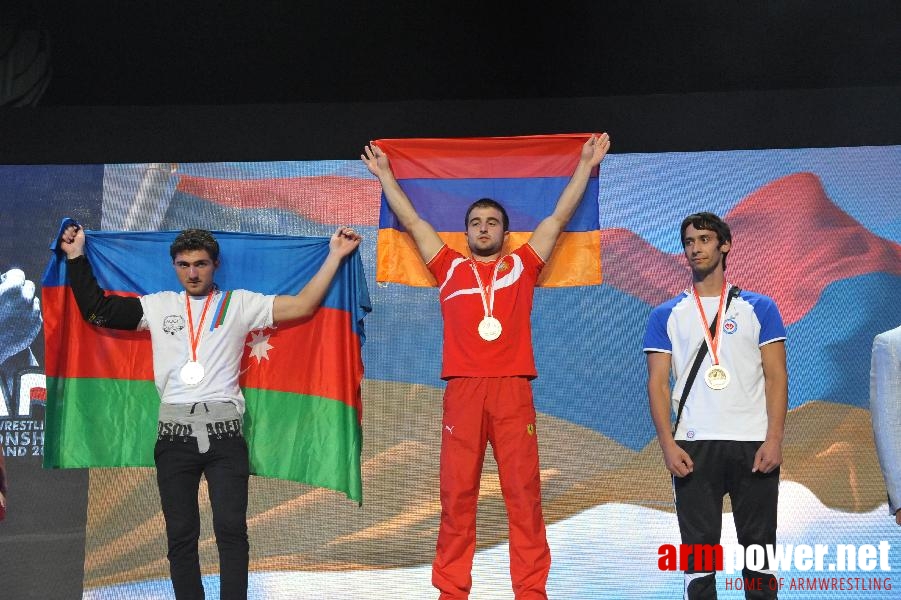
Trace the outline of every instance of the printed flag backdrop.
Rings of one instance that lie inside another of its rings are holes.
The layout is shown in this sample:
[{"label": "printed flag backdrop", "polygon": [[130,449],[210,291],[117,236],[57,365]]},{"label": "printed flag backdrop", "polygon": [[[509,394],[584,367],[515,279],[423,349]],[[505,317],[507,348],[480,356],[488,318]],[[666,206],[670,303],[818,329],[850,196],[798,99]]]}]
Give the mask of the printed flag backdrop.
[{"label": "printed flag backdrop", "polygon": [[[539,377],[534,383],[540,441],[544,503],[553,563],[548,590],[555,599],[681,597],[682,574],[658,569],[659,546],[679,542],[670,486],[646,407],[646,369],[640,343],[650,308],[686,287],[690,273],[680,250],[678,226],[684,215],[701,210],[717,211],[733,225],[734,243],[727,274],[734,284],[774,297],[786,321],[790,401],[780,494],[779,539],[783,544],[825,544],[834,556],[838,544],[889,544],[888,571],[843,568],[816,574],[789,562],[778,567],[785,580],[826,575],[864,580],[870,587],[827,592],[783,589],[780,598],[892,598],[898,590],[873,590],[873,581],[901,584],[901,534],[888,512],[868,411],[870,351],[874,335],[901,325],[901,147],[850,148],[612,155],[601,166],[596,193],[584,201],[598,209],[603,270],[602,285],[536,290],[533,335]],[[85,197],[103,197],[99,208],[86,208],[78,218],[93,230],[174,230],[189,226],[280,235],[325,236],[339,224],[352,224],[366,235],[360,251],[373,309],[365,324],[361,471],[366,504],[361,507],[332,491],[270,478],[252,478],[249,512],[252,598],[435,598],[429,579],[439,513],[437,472],[441,409],[441,322],[435,289],[375,282],[380,186],[359,161],[316,162],[104,165],[101,180],[78,176],[78,169],[62,167],[56,181],[98,181],[94,188],[78,183]],[[83,569],[84,598],[169,598],[163,527],[152,469],[90,469]],[[495,468],[489,456],[482,478],[473,598],[510,599],[506,517]],[[217,563],[211,527],[205,520],[200,551],[209,596],[218,594]],[[724,514],[724,544],[736,541],[727,501]],[[742,598],[744,593],[727,588],[720,577],[720,598]],[[160,258],[158,270],[165,273],[169,257]],[[473,187],[474,198],[492,194]],[[2,526],[14,525],[14,510]],[[32,176],[48,177],[45,167]]]}]

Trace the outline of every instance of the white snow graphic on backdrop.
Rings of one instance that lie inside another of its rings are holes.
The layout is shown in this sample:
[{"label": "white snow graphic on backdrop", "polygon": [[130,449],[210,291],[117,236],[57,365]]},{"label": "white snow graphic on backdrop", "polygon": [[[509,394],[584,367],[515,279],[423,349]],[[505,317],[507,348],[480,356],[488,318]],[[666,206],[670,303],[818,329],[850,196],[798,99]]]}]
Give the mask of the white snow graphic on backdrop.
[{"label": "white snow graphic on backdrop", "polygon": [[[682,597],[682,573],[659,571],[657,564],[661,544],[679,544],[678,528],[674,514],[637,506],[613,503],[593,508],[547,528],[553,561],[547,595],[556,600],[598,599],[635,600],[677,599]],[[888,541],[891,573],[879,569],[821,573],[795,570],[779,571],[787,586],[778,594],[781,599],[819,600],[823,598],[889,599],[897,596],[899,588],[886,590],[802,591],[786,589],[792,578],[830,577],[859,578],[865,582],[877,579],[895,587],[890,577],[901,569],[901,532],[884,505],[869,513],[845,513],[827,508],[803,485],[786,481],[780,486],[779,539],[780,544],[830,545],[825,565],[835,558],[836,544],[878,545],[880,541]],[[251,572],[249,599],[260,600],[366,599],[371,600],[426,599],[438,597],[430,582],[430,565],[403,569],[338,572]],[[508,571],[509,556],[506,544],[479,552],[474,559],[472,599],[477,600],[513,600]],[[144,600],[168,600],[172,594],[169,582],[159,580],[87,590],[84,600],[119,600],[137,598]],[[719,599],[744,598],[743,592],[725,589],[724,580],[740,577],[740,573],[718,575]],[[737,543],[731,514],[723,515],[723,545]],[[218,577],[205,577],[204,582],[208,598],[218,598]]]}]

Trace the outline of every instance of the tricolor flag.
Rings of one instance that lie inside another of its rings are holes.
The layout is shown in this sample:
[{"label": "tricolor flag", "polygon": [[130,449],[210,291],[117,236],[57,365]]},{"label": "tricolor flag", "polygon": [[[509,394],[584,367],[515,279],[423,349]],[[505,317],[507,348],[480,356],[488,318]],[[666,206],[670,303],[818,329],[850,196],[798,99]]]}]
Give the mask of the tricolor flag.
[{"label": "tricolor flag", "polygon": [[[245,431],[250,453],[252,474],[291,480],[341,491],[354,500],[362,502],[361,462],[361,402],[363,318],[371,306],[358,252],[345,259],[320,309],[308,320],[255,331],[248,336],[240,379],[246,400]],[[154,383],[149,332],[107,330],[84,322],[67,282],[65,256],[56,252],[43,277],[42,301],[46,347],[47,404],[44,466],[53,468],[153,466],[159,399]],[[246,289],[266,294],[297,294],[318,269],[328,253],[328,238],[304,238],[270,235],[215,232],[221,248],[221,264],[215,279],[222,290]],[[181,290],[167,251],[177,232],[87,232],[86,254],[102,288],[122,295],[141,295],[162,290]]]},{"label": "tricolor flag", "polygon": [[[558,199],[578,164],[581,150],[590,134],[562,134],[514,137],[433,139],[384,139],[374,141],[387,155],[396,178],[420,215],[433,226],[447,244],[465,255],[469,254],[465,236],[465,211],[472,202],[484,197],[492,198],[504,206],[510,218],[510,233],[506,248],[513,249],[526,242],[539,222],[552,213]],[[590,178],[583,200],[559,239],[550,261],[543,270],[539,285],[554,287],[601,284],[600,226],[598,200],[598,171],[595,167]],[[422,262],[412,239],[404,230],[391,210],[383,193],[380,213],[376,281],[402,283],[415,286],[435,286],[436,282]]]}]

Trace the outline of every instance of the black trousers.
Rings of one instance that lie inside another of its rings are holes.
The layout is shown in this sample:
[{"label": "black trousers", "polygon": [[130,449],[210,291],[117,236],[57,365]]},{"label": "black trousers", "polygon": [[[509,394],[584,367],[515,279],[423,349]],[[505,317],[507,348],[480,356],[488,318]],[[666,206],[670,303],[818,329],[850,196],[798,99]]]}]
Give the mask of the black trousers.
[{"label": "black trousers", "polygon": [[[677,441],[694,462],[694,472],[683,478],[673,477],[676,510],[683,544],[719,544],[721,534],[723,499],[726,493],[730,495],[738,543],[744,547],[756,544],[763,547],[776,543],[779,468],[767,474],[751,472],[755,454],[762,442],[751,442],[721,440]],[[686,573],[686,597],[690,600],[716,600],[715,572],[703,572],[702,565],[694,565],[694,555],[689,555]],[[745,597],[750,600],[777,598],[777,594],[769,584],[774,575],[743,568],[742,577],[762,580],[762,589],[745,590]]]},{"label": "black trousers", "polygon": [[163,513],[165,517],[171,578],[177,600],[204,600],[198,551],[200,528],[198,492],[201,475],[206,476],[220,563],[220,600],[247,600],[249,549],[246,520],[249,472],[248,449],[243,437],[216,439],[211,436],[209,452],[199,453],[196,440],[182,441],[157,440],[155,451],[157,477]]}]

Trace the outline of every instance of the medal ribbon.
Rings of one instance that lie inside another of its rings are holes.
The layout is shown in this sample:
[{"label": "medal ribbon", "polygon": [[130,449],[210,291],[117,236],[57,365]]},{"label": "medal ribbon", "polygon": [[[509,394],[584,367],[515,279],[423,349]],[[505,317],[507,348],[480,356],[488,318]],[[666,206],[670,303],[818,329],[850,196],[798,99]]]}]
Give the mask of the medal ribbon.
[{"label": "medal ribbon", "polygon": [[480,295],[482,300],[485,318],[493,316],[493,311],[495,288],[494,288],[496,281],[499,267],[504,257],[501,257],[495,265],[490,285],[486,288],[482,281],[474,258],[470,258],[470,264],[480,290]]},{"label": "medal ribbon", "polygon": [[191,360],[197,363],[197,349],[203,333],[203,323],[216,288],[212,286],[204,304],[200,320],[195,334],[190,301],[190,295],[186,293],[186,309],[189,325],[189,341],[191,353]]},{"label": "medal ribbon", "polygon": [[713,365],[718,365],[719,361],[717,352],[720,338],[720,330],[722,327],[725,309],[725,299],[727,295],[727,284],[724,280],[717,311],[718,317],[717,321],[718,325],[712,337],[710,333],[710,326],[706,318],[701,301],[694,284],[692,286],[692,290],[700,318],[703,325],[705,340],[706,341]]}]

